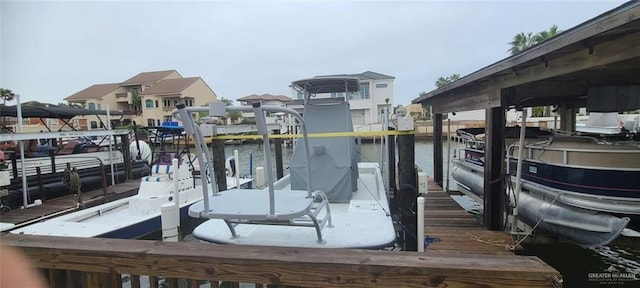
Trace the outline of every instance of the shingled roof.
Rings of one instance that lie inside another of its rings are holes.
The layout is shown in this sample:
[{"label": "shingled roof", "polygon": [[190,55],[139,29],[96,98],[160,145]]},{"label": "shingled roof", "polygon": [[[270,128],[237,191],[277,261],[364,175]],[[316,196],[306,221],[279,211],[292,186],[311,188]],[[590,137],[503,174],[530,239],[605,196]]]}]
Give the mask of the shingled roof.
[{"label": "shingled roof", "polygon": [[271,101],[276,100],[284,102],[288,102],[294,100],[289,97],[282,95],[278,95],[264,94],[260,95],[256,94],[250,94],[252,95],[245,96],[237,99],[237,101],[245,102],[260,101]]},{"label": "shingled roof", "polygon": [[93,99],[100,98],[109,93],[119,88],[121,84],[119,83],[110,83],[106,84],[97,84],[93,85],[70,96],[63,99],[69,101],[80,100]]},{"label": "shingled roof", "polygon": [[121,83],[122,86],[127,86],[144,84],[149,83],[156,83],[160,81],[171,73],[175,72],[179,74],[176,70],[167,70],[163,71],[159,71],[145,72],[140,73],[133,77]]},{"label": "shingled roof", "polygon": [[198,77],[191,77],[189,78],[165,79],[152,86],[144,91],[139,94],[141,95],[158,95],[179,94],[195,82],[202,78]]},{"label": "shingled roof", "polygon": [[317,76],[313,78],[320,77],[328,77],[326,76],[335,77],[355,77],[361,80],[374,80],[391,79],[395,79],[395,77],[375,72],[369,71],[365,71],[365,72],[358,74],[337,74],[335,75]]}]

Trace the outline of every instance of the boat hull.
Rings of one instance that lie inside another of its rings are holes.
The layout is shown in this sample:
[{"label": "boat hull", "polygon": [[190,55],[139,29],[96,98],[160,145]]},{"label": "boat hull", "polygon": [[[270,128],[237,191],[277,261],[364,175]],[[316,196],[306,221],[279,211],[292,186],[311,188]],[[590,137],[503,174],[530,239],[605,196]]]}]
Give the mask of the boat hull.
[{"label": "boat hull", "polygon": [[[553,188],[523,180],[523,190],[519,197],[518,205],[519,219],[531,226],[537,225],[541,228],[582,246],[591,247],[605,245],[617,238],[630,221],[628,217],[619,218],[613,215],[593,210],[576,207],[567,204],[562,200],[571,199],[571,196]],[[463,192],[471,192],[470,197],[477,199],[482,198],[483,191],[484,171],[483,167],[469,162],[456,160],[452,176],[454,180],[461,184]],[[515,177],[512,177],[511,181],[515,181]]]},{"label": "boat hull", "polygon": [[[359,171],[358,189],[353,194],[353,199],[345,203],[333,202],[329,204],[331,213],[332,225],[327,225],[322,229],[323,241],[319,243],[315,229],[308,227],[280,225],[239,224],[234,228],[238,235],[234,238],[224,220],[217,219],[210,219],[196,227],[193,232],[194,237],[204,241],[221,244],[256,245],[319,248],[345,248],[378,249],[394,245],[396,235],[389,209],[388,202],[379,168],[375,163],[358,163]],[[284,189],[290,186],[290,174],[273,184],[277,189]],[[215,206],[215,196],[210,202]],[[191,207],[193,208],[202,204],[198,203]],[[248,197],[247,201],[255,200]],[[241,193],[243,191],[228,191]],[[197,216],[200,212],[191,214]]]}]

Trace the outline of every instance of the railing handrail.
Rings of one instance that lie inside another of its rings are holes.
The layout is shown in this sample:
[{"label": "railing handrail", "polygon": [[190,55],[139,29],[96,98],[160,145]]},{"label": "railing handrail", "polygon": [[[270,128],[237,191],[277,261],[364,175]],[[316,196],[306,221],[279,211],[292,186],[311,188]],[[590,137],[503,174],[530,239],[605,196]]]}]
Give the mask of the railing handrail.
[{"label": "railing handrail", "polygon": [[[441,255],[412,252],[369,250],[306,248],[237,245],[219,245],[196,242],[166,242],[142,240],[61,237],[12,234],[1,237],[2,244],[22,248],[36,268],[47,269],[64,269],[89,273],[101,273],[114,275],[119,280],[118,274],[159,276],[186,279],[243,282],[265,284],[290,285],[301,287],[336,287],[340,286],[357,287],[423,287],[428,283],[446,286],[472,282],[477,285],[496,286],[513,281],[515,285],[532,286],[543,286],[547,277],[560,276],[558,272],[534,256],[473,255],[453,254]],[[504,271],[504,257],[509,257],[509,272]]]}]

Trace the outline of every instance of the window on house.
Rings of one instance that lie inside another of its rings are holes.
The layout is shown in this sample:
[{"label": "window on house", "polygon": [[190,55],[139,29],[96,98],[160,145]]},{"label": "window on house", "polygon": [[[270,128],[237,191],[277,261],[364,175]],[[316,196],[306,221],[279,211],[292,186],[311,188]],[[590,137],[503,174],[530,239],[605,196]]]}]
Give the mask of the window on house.
[{"label": "window on house", "polygon": [[355,100],[368,99],[370,98],[369,87],[369,83],[361,83],[359,89],[360,87],[360,91],[358,92],[349,93],[348,95],[348,99],[351,100]]},{"label": "window on house", "polygon": [[145,101],[146,105],[146,108],[153,108],[153,100],[149,100],[151,99]]},{"label": "window on house", "polygon": [[155,107],[158,108],[159,106],[159,102],[157,99],[155,102]]},{"label": "window on house", "polygon": [[388,84],[386,83],[376,83],[376,88],[387,88],[388,86]]},{"label": "window on house", "polygon": [[98,128],[97,121],[91,121],[90,124],[90,128],[92,129],[96,129]]},{"label": "window on house", "polygon": [[147,119],[147,126],[151,127],[154,126],[155,126],[155,122],[154,119]]},{"label": "window on house", "polygon": [[88,108],[89,110],[93,110],[97,109],[95,107],[95,103],[88,103]]},{"label": "window on house", "polygon": [[304,95],[302,91],[297,91],[297,99],[303,99],[304,97]]},{"label": "window on house", "polygon": [[157,126],[161,126],[161,120],[160,119],[156,119],[157,121]]},{"label": "window on house", "polygon": [[369,91],[369,83],[361,83],[360,86],[360,90],[359,95],[360,93],[360,98],[358,99],[368,99],[370,98]]}]

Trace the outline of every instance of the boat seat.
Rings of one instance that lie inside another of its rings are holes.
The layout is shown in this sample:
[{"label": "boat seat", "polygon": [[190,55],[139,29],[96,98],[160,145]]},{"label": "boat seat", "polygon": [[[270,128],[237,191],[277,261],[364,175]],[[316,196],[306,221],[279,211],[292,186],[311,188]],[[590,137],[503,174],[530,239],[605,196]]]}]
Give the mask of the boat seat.
[{"label": "boat seat", "polygon": [[153,165],[152,170],[152,174],[160,174],[169,175],[172,171],[171,165]]},{"label": "boat seat", "polygon": [[143,180],[147,182],[159,182],[168,181],[172,180],[172,177],[170,177],[172,173],[172,165],[162,165],[157,164],[152,166],[152,170],[151,171],[152,175],[150,176],[144,177]]},{"label": "boat seat", "polygon": [[[197,218],[204,217],[212,219],[221,219],[225,221],[231,232],[232,236],[236,238],[235,225],[240,224],[260,224],[281,225],[315,227],[319,242],[323,242],[321,230],[328,222],[331,226],[331,216],[327,197],[320,191],[314,192],[312,197],[308,197],[308,192],[303,190],[274,190],[275,214],[270,215],[269,190],[245,189],[239,189],[235,188],[221,192],[214,196],[210,196],[210,203],[214,203],[206,214],[204,210],[204,203],[200,201],[189,207],[189,215]],[[328,213],[322,214],[323,209]]]}]

